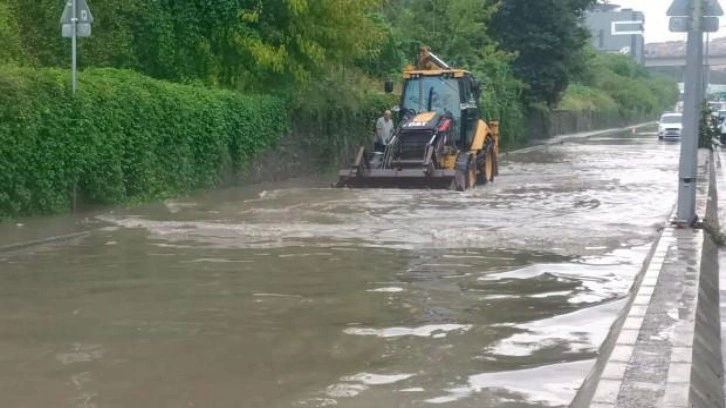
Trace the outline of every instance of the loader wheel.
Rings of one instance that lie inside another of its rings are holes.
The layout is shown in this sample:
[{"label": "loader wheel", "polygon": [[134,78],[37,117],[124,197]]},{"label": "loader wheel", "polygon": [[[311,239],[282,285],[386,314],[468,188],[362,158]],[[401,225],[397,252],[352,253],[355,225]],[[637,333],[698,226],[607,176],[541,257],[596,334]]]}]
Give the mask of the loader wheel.
[{"label": "loader wheel", "polygon": [[489,180],[490,182],[494,181],[494,176],[499,175],[499,164],[497,161],[497,156],[494,150],[493,145],[487,154],[487,163],[491,163],[491,173],[488,169],[486,174],[489,174]]},{"label": "loader wheel", "polygon": [[479,170],[477,177],[478,183],[483,185],[493,181],[494,179],[497,164],[493,146],[490,139],[488,139],[484,150],[479,153],[477,160],[477,166]]},{"label": "loader wheel", "polygon": [[477,182],[477,178],[478,174],[477,173],[475,157],[474,155],[470,155],[468,176],[467,179],[467,188],[473,188],[476,186]]},{"label": "loader wheel", "polygon": [[474,187],[477,181],[477,177],[476,164],[473,155],[461,153],[457,158],[456,163],[456,172],[452,187],[459,191],[465,191],[466,189]]},{"label": "loader wheel", "polygon": [[[494,173],[493,171],[493,176],[499,176],[499,173],[498,156],[496,151],[493,147],[492,151],[493,165]],[[493,177],[492,180],[493,182]]]}]

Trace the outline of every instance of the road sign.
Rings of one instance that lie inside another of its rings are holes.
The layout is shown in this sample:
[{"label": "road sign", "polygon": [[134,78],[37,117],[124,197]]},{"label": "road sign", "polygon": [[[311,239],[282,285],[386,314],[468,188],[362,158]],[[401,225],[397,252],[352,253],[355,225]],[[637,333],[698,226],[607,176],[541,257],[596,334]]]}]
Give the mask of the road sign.
[{"label": "road sign", "polygon": [[[76,16],[78,24],[91,24],[95,21],[91,13],[86,0],[76,0]],[[73,7],[73,0],[68,0],[60,20],[61,24],[66,24],[70,25],[72,23],[73,13],[72,11]]]},{"label": "road sign", "polygon": [[[78,23],[77,26],[77,34],[76,32],[77,37],[91,37],[91,25],[86,23]],[[62,24],[62,37],[67,38],[72,38],[72,24]]]},{"label": "road sign", "polygon": [[[692,12],[693,4],[695,0],[674,0],[667,12],[667,16],[672,17],[683,17],[690,16]],[[703,0],[703,9],[702,16],[723,16],[724,12],[720,5],[718,0]]]},{"label": "road sign", "polygon": [[640,20],[635,20],[631,21],[613,21],[611,24],[611,35],[642,35],[644,32],[644,21]]},{"label": "road sign", "polygon": [[[691,26],[689,17],[670,17],[669,30],[672,32],[681,33],[685,33],[690,31]],[[704,32],[715,32],[719,31],[719,17],[702,17],[702,23],[701,27]]]}]

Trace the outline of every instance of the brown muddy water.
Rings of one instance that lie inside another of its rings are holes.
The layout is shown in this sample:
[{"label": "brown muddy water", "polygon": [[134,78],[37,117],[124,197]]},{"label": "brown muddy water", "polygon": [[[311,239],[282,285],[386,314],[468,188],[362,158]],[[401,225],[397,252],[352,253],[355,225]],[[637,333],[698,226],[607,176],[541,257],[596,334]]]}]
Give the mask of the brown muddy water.
[{"label": "brown muddy water", "polygon": [[661,143],[650,129],[637,134],[628,133],[527,149],[507,155],[496,183],[470,192],[330,189],[331,180],[219,191],[197,197],[104,213],[83,221],[30,220],[0,228],[0,242],[37,235],[61,222],[88,233],[72,240],[0,253],[0,393],[3,407],[518,407],[567,405],[590,368],[598,348],[616,316],[653,240],[675,201],[679,144]]}]

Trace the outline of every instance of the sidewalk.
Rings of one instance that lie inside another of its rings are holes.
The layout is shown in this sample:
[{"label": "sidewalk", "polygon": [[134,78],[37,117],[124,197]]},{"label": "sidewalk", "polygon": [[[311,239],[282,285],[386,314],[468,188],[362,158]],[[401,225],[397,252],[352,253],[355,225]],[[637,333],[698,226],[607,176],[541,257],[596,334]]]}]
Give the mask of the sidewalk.
[{"label": "sidewalk", "polygon": [[[703,230],[679,229],[668,226],[654,246],[639,279],[632,285],[630,302],[621,318],[614,325],[608,340],[601,350],[601,356],[595,369],[583,386],[573,406],[600,408],[613,407],[724,407],[723,372],[719,324],[718,275],[717,248]],[[709,174],[709,154],[701,151],[697,192],[697,212],[702,219],[711,203],[709,219],[715,215],[715,201],[709,202],[709,183],[715,174]],[[717,177],[713,184],[726,183],[722,177]]]}]

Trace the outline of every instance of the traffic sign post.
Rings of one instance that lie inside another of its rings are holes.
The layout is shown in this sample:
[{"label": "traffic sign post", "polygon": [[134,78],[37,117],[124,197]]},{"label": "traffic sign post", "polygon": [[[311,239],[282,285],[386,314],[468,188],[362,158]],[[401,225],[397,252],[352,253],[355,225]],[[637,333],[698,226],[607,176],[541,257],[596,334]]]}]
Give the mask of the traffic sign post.
[{"label": "traffic sign post", "polygon": [[90,37],[91,33],[91,26],[94,20],[87,3],[86,0],[68,0],[60,20],[62,27],[62,37],[67,38],[71,38],[72,46],[72,90],[75,95],[77,86],[77,39],[80,37]]}]

